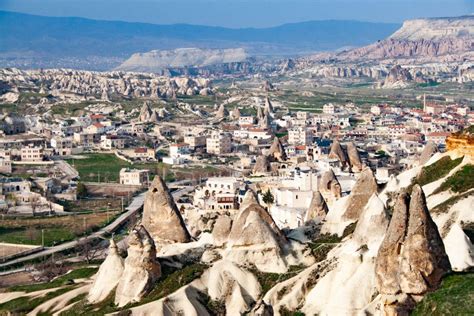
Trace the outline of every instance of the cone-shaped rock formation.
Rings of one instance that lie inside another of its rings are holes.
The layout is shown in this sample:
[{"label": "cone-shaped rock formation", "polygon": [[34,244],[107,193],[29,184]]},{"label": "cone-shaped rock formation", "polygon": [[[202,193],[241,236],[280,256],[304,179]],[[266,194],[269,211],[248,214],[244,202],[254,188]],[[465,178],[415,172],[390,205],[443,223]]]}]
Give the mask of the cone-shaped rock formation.
[{"label": "cone-shaped rock formation", "polygon": [[154,180],[145,196],[142,224],[154,239],[156,241],[164,240],[170,242],[189,242],[191,238],[183,219],[165,183],[161,177],[155,176]]}]

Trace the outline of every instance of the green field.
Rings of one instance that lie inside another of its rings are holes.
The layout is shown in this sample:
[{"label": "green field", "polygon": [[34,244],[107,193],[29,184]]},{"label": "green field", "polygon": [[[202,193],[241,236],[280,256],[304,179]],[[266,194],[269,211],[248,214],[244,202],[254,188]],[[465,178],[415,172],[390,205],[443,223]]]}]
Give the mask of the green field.
[{"label": "green field", "polygon": [[38,218],[29,218],[5,219],[0,222],[0,242],[18,244],[41,245],[44,237],[44,246],[51,246],[72,240],[87,233],[97,230],[113,220],[118,215],[118,211],[111,211],[92,214],[87,214]]},{"label": "green field", "polygon": [[423,299],[416,307],[412,314],[413,315],[431,315],[435,316],[440,315],[474,315],[474,273],[455,273],[444,278],[440,287],[437,291],[427,294]]},{"label": "green field", "polygon": [[79,172],[80,180],[84,182],[119,182],[119,173],[122,168],[127,168],[148,169],[152,175],[158,173],[163,174],[163,169],[168,168],[163,164],[158,162],[154,163],[138,164],[131,164],[118,158],[114,154],[98,153],[91,154],[85,154],[83,159],[68,159],[67,162],[73,166]]}]

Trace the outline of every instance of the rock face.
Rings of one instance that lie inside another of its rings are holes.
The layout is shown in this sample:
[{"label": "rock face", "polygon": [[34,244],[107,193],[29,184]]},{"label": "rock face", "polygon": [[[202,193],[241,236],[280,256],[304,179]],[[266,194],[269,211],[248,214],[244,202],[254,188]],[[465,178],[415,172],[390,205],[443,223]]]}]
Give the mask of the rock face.
[{"label": "rock face", "polygon": [[219,119],[223,119],[228,115],[228,111],[225,109],[224,104],[221,104],[216,114],[216,118]]},{"label": "rock face", "polygon": [[323,197],[319,191],[315,191],[317,192],[313,192],[313,196],[308,210],[305,217],[305,222],[311,221],[320,222],[325,218],[329,210],[327,205]]},{"label": "rock face", "polygon": [[402,291],[408,294],[416,294],[420,295],[437,288],[441,282],[441,278],[450,270],[450,263],[445,251],[444,245],[436,225],[433,221],[428,210],[424,193],[420,186],[417,185],[413,187],[409,208],[409,215],[407,231],[403,249],[401,253],[400,274],[400,283]]},{"label": "rock face", "polygon": [[277,226],[268,212],[256,202],[252,202],[253,198],[249,195],[246,202],[242,203],[242,207],[232,225],[228,240],[228,247],[225,258],[231,261],[238,263],[246,262],[254,265],[262,271],[286,271],[287,267],[283,254],[283,248],[288,245],[287,239]]},{"label": "rock face", "polygon": [[270,161],[269,160],[267,156],[263,155],[262,155],[257,158],[257,159],[253,169],[253,174],[258,175],[262,175],[266,174],[271,171]]},{"label": "rock face", "polygon": [[404,22],[403,26],[389,38],[370,45],[340,54],[340,58],[345,60],[378,59],[405,58],[430,58],[434,61],[436,57],[451,55],[451,60],[457,60],[462,61],[463,54],[472,51],[472,44],[474,40],[474,16],[463,16],[465,17],[411,20]]},{"label": "rock face", "polygon": [[148,102],[145,102],[142,107],[140,111],[139,118],[140,122],[146,122],[150,121],[152,114],[152,110]]},{"label": "rock face", "polygon": [[193,66],[194,67],[200,67],[226,63],[241,62],[245,61],[247,59],[247,55],[244,49],[240,48],[232,49],[210,49],[188,48],[180,48],[173,50],[155,50],[144,53],[138,53],[134,54],[117,68],[117,70],[147,72],[156,72],[168,68]]},{"label": "rock face", "polygon": [[142,224],[150,234],[155,241],[174,242],[181,242],[179,243],[189,242],[191,238],[183,219],[165,183],[161,177],[155,176],[154,180],[145,196]]},{"label": "rock face", "polygon": [[384,310],[388,313],[408,313],[411,306],[412,296],[416,297],[437,289],[443,276],[451,270],[450,263],[436,225],[432,220],[426,205],[426,200],[420,185],[414,185],[411,196],[406,193],[400,194],[397,200],[392,218],[386,235],[379,250],[376,262],[376,273],[377,289],[383,296],[393,297],[385,302]]},{"label": "rock face", "polygon": [[212,231],[212,235],[214,239],[214,243],[217,245],[221,245],[227,242],[228,237],[230,233],[232,225],[232,220],[229,216],[225,215],[220,215],[222,216],[218,217],[214,225],[214,227]]},{"label": "rock face", "polygon": [[348,160],[347,156],[338,140],[336,140],[332,143],[329,154],[329,158],[338,159],[340,160],[343,167],[344,169],[348,164]]},{"label": "rock face", "polygon": [[419,163],[419,165],[423,165],[427,163],[430,158],[436,153],[438,152],[438,148],[436,144],[433,142],[428,142],[425,146],[420,156]]},{"label": "rock face", "polygon": [[93,284],[89,292],[88,297],[88,301],[93,304],[103,301],[112,291],[117,285],[123,273],[124,267],[124,260],[118,253],[117,247],[113,239],[111,239],[107,256],[103,263],[101,265],[97,273]]},{"label": "rock face", "polygon": [[363,165],[358,151],[357,148],[353,142],[349,142],[348,144],[347,142],[347,154],[350,165],[353,172],[358,172],[362,171],[363,167]]},{"label": "rock face", "polygon": [[395,65],[392,69],[391,68],[383,84],[383,87],[388,88],[392,88],[405,87],[408,83],[413,81],[413,78],[411,74],[407,69],[403,68],[399,65]]},{"label": "rock face", "polygon": [[125,261],[124,269],[116,290],[115,303],[120,307],[132,302],[140,301],[152,288],[157,279],[161,276],[161,268],[159,263],[156,258],[156,250],[154,242],[152,238],[144,227],[141,226],[136,228],[130,233],[128,241],[129,246],[128,251],[128,255]]},{"label": "rock face", "polygon": [[282,145],[278,137],[275,137],[273,141],[272,145],[270,148],[269,153],[268,155],[277,161],[285,161],[287,158],[286,154]]},{"label": "rock face", "polygon": [[363,209],[367,203],[372,194],[376,193],[378,188],[376,180],[373,173],[371,169],[367,167],[360,174],[350,194],[348,202],[346,211],[343,217],[347,220],[358,220]]},{"label": "rock face", "polygon": [[331,200],[338,199],[340,198],[342,193],[340,184],[332,170],[327,170],[322,176],[319,183],[319,190],[322,195],[326,197],[326,199],[330,198]]}]

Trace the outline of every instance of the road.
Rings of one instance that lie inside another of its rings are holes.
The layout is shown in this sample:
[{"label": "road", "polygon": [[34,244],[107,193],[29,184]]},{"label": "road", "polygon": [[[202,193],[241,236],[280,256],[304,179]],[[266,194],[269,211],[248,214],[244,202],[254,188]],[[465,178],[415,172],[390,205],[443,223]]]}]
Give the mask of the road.
[{"label": "road", "polygon": [[[131,217],[138,213],[142,208],[144,203],[145,193],[143,193],[133,198],[132,202],[126,208],[127,211],[122,214],[110,224],[93,233],[88,236],[72,241],[44,249],[44,250],[0,264],[0,269],[4,269],[12,265],[47,256],[75,248],[80,242],[86,239],[104,238],[105,235],[113,233],[115,231],[125,222]],[[172,193],[174,199],[176,200],[180,198],[184,195],[194,190],[194,185],[189,187],[183,188]]]}]

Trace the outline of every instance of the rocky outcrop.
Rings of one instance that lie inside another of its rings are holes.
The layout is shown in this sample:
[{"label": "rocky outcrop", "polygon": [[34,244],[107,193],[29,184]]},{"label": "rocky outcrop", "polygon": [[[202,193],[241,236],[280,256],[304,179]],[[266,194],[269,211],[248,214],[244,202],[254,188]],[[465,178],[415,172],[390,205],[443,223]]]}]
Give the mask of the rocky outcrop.
[{"label": "rocky outcrop", "polygon": [[123,274],[124,268],[124,262],[123,258],[119,255],[116,243],[111,238],[107,256],[101,265],[95,277],[94,282],[90,290],[87,298],[90,303],[94,304],[102,301],[114,290]]},{"label": "rocky outcrop", "polygon": [[309,207],[305,217],[305,222],[313,221],[314,222],[320,222],[324,220],[329,210],[327,205],[323,197],[319,191],[315,191],[317,192],[313,192],[313,196]]},{"label": "rocky outcrop", "polygon": [[220,215],[217,219],[214,225],[214,227],[212,231],[212,235],[214,240],[214,244],[217,245],[221,245],[227,242],[228,237],[230,233],[232,225],[232,220],[230,216],[224,215]]},{"label": "rocky outcrop", "polygon": [[142,107],[140,111],[139,117],[139,121],[142,122],[146,122],[150,121],[152,114],[153,113],[149,103],[147,102],[145,102]]},{"label": "rocky outcrop", "polygon": [[334,140],[331,146],[329,154],[329,158],[335,159],[339,159],[341,162],[343,168],[345,168],[348,164],[348,160],[347,156],[340,143],[336,140]]},{"label": "rocky outcrop", "polygon": [[470,127],[460,132],[450,135],[446,140],[446,145],[448,150],[456,153],[460,156],[468,156],[472,158],[474,157],[474,128]]},{"label": "rocky outcrop", "polygon": [[128,238],[128,255],[125,261],[123,273],[117,286],[115,299],[115,303],[120,307],[132,302],[139,302],[152,288],[155,283],[161,275],[161,268],[159,263],[156,258],[156,250],[154,242],[151,236],[142,225],[132,230]]},{"label": "rocky outcrop", "polygon": [[225,258],[236,263],[246,263],[255,265],[259,270],[266,271],[286,271],[287,264],[284,258],[283,250],[288,244],[287,239],[274,222],[270,214],[257,203],[250,201],[254,199],[250,195],[234,220],[228,240]]},{"label": "rocky outcrop", "polygon": [[349,142],[346,146],[348,159],[351,167],[352,172],[358,172],[362,171],[363,167],[363,165],[358,151],[357,148],[353,142]]},{"label": "rocky outcrop", "polygon": [[326,171],[322,176],[319,182],[319,190],[322,195],[327,199],[334,200],[336,200],[340,198],[342,194],[341,190],[341,186],[334,173],[331,168],[331,170]]},{"label": "rocky outcrop", "polygon": [[145,196],[142,224],[150,234],[156,242],[189,242],[191,238],[183,219],[165,183],[161,177],[155,176],[154,180]]},{"label": "rocky outcrop", "polygon": [[164,69],[173,68],[185,67],[189,66],[198,67],[237,62],[242,62],[247,59],[247,55],[244,49],[240,48],[222,49],[211,49],[189,48],[180,48],[173,50],[155,50],[144,53],[138,53],[134,54],[117,68],[117,70],[140,72],[158,72]]},{"label": "rocky outcrop", "polygon": [[401,253],[400,274],[400,285],[403,292],[409,294],[420,295],[435,289],[439,286],[441,279],[450,269],[450,263],[445,251],[444,245],[435,223],[433,222],[426,204],[426,199],[423,190],[419,185],[414,185],[412,192],[409,207],[409,217],[404,246]]},{"label": "rocky outcrop", "polygon": [[400,194],[397,200],[392,218],[386,235],[379,250],[376,261],[376,278],[378,291],[384,296],[383,305],[385,313],[407,314],[413,306],[412,302],[428,292],[437,289],[443,276],[451,270],[450,263],[437,227],[433,221],[426,205],[426,200],[422,189],[419,185],[415,185],[410,196],[406,193]]},{"label": "rocky outcrop", "polygon": [[227,110],[225,108],[224,104],[221,104],[219,107],[217,112],[216,113],[216,118],[219,119],[223,119],[229,114]]},{"label": "rocky outcrop", "polygon": [[264,175],[270,172],[271,171],[271,167],[270,162],[267,155],[262,155],[258,157],[255,163],[253,170],[253,174],[256,175]]},{"label": "rocky outcrop", "polygon": [[433,155],[438,152],[438,148],[436,144],[433,142],[428,142],[425,146],[420,156],[419,161],[419,165],[423,165],[426,164]]},{"label": "rocky outcrop", "polygon": [[274,160],[279,161],[285,161],[287,158],[286,153],[278,137],[274,137],[272,145],[269,150],[268,156],[272,157]]},{"label": "rocky outcrop", "polygon": [[377,192],[378,186],[374,175],[371,169],[367,167],[360,174],[356,182],[353,187],[349,197],[346,210],[343,216],[344,220],[350,220],[357,221],[363,209],[372,195]]}]

